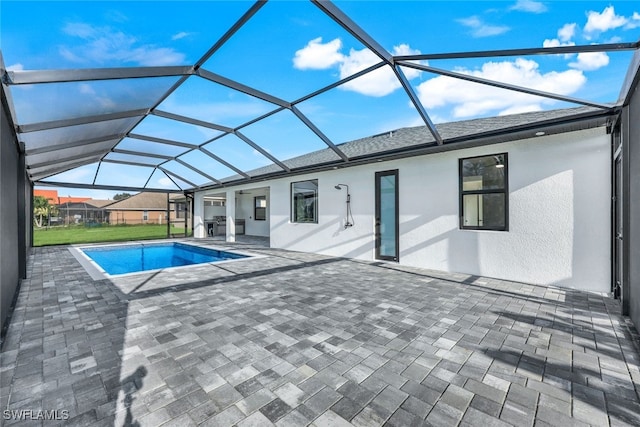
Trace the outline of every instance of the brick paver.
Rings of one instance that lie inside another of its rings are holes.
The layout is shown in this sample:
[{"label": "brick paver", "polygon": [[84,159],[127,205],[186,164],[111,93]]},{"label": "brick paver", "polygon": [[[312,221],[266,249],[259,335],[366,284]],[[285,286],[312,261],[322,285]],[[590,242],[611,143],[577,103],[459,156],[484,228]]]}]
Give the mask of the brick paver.
[{"label": "brick paver", "polygon": [[[65,247],[35,248],[2,351],[0,378],[3,414],[4,425],[21,424],[19,419],[42,417],[27,425],[133,425],[344,426],[497,425],[640,425],[640,358],[637,333],[628,320],[619,315],[618,301],[597,294],[404,267],[389,263],[359,261],[271,249],[255,244],[229,244],[213,241],[197,241],[201,244],[249,250],[264,257],[216,265],[206,265],[94,281]],[[45,415],[59,420],[42,420]]]}]

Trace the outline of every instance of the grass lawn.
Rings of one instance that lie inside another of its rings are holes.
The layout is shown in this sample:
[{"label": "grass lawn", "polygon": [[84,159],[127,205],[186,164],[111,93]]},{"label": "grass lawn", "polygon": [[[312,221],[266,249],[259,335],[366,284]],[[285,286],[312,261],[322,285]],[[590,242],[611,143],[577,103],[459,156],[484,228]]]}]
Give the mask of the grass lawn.
[{"label": "grass lawn", "polygon": [[[68,244],[104,242],[167,238],[167,224],[163,225],[126,225],[91,227],[80,226],[62,227],[57,227],[48,229],[42,228],[34,228],[33,233],[34,246],[42,246]],[[183,236],[184,228],[176,228],[172,226],[170,231],[177,236]]]}]

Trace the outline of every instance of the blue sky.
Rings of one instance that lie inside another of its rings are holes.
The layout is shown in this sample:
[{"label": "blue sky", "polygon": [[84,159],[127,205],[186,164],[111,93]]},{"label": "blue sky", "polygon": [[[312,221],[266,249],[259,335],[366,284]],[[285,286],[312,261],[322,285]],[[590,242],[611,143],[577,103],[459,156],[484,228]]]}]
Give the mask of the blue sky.
[{"label": "blue sky", "polygon": [[[174,2],[2,1],[1,6],[1,47],[6,68],[15,70],[183,65],[194,64],[250,6],[250,2]],[[637,41],[640,34],[640,4],[633,2],[515,1],[407,1],[336,1],[336,5],[386,49],[395,54],[434,53]],[[202,67],[207,70],[238,81],[290,102],[377,62],[375,56],[310,2],[277,1],[268,3]],[[427,65],[592,101],[615,103],[630,60],[631,52],[544,56],[491,58],[460,61],[429,61]],[[389,68],[382,69],[297,105],[335,144],[405,126],[421,125],[421,120]],[[96,114],[144,106],[176,81],[169,78],[130,82],[99,82],[12,88],[19,121],[24,124],[60,118],[46,114]],[[479,117],[565,107],[569,104],[504,91],[405,68],[404,72],[435,123]],[[273,105],[199,78],[191,78],[158,107],[162,110],[234,127],[275,109]],[[241,131],[281,160],[325,147],[324,143],[289,113],[285,110]],[[133,133],[200,144],[215,137],[218,131],[194,126],[175,127],[166,119],[150,116]],[[269,160],[231,135],[209,143],[206,148],[245,170],[268,164]],[[112,164],[100,169],[95,183],[109,183],[112,176],[127,176],[129,182],[161,188],[172,184],[160,173],[149,179],[151,169],[143,171]],[[233,174],[228,168],[192,151],[183,157],[193,166],[205,168],[212,176],[221,177]],[[61,175],[75,182],[92,182],[96,175],[97,163]],[[209,181],[178,164],[167,165],[198,185]],[[111,197],[114,192],[73,191],[98,197]],[[145,145],[137,140],[123,141],[123,147]],[[57,106],[49,112],[41,107],[54,101]]]}]

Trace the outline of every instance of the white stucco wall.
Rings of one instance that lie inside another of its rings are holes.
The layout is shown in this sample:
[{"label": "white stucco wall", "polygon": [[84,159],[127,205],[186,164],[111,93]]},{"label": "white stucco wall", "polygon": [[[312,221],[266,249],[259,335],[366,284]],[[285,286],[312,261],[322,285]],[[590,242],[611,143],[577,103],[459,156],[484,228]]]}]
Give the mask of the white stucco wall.
[{"label": "white stucco wall", "polygon": [[[267,189],[251,189],[245,194],[236,193],[236,219],[245,219],[245,234],[253,236],[261,236],[265,237],[269,236],[270,232],[269,209],[270,211],[269,195]],[[267,214],[266,220],[255,220],[254,214],[255,200],[256,196],[266,196],[267,200]]]},{"label": "white stucco wall", "polygon": [[[610,139],[603,128],[583,131],[392,161],[274,180],[266,183],[270,189],[270,240],[273,247],[370,260],[374,259],[375,171],[399,169],[400,237],[400,264],[539,284],[563,286],[602,292],[610,291]],[[459,230],[459,194],[458,159],[507,152],[509,157],[509,232]],[[319,224],[290,224],[290,182],[318,178],[319,190]],[[350,186],[355,225],[347,230],[343,226],[346,210],[346,191],[333,188],[339,182]]]}]

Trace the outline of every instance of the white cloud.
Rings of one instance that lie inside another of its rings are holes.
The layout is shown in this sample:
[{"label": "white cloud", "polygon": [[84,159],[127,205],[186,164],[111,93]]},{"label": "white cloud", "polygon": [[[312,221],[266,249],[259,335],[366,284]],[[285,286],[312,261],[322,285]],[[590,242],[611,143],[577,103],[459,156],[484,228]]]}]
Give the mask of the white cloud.
[{"label": "white cloud", "polygon": [[110,110],[114,109],[117,105],[115,101],[107,96],[103,96],[99,95],[91,85],[87,83],[81,83],[78,87],[79,93],[88,97],[92,103],[96,103],[102,106],[102,108],[106,110]]},{"label": "white cloud", "polygon": [[158,184],[162,187],[167,187],[174,188],[176,187],[172,180],[170,178],[166,177],[163,177],[157,180]]},{"label": "white cloud", "polygon": [[576,23],[568,23],[558,30],[557,35],[558,33],[558,38],[563,42],[568,42],[574,37],[577,25]]},{"label": "white cloud", "polygon": [[[453,106],[453,115],[457,118],[473,117],[490,113],[505,114],[512,112],[534,111],[542,109],[542,105],[555,101],[522,93],[491,87],[444,76],[439,76],[424,82],[418,86],[418,94],[425,107],[430,108]],[[532,60],[516,59],[515,61],[493,62],[485,63],[480,70],[457,69],[456,71],[473,76],[542,91],[567,95],[575,92],[586,83],[586,78],[580,70],[569,70],[562,72],[550,72],[544,74],[540,72],[538,63]]]},{"label": "white cloud", "polygon": [[19,63],[18,63],[7,66],[6,69],[8,71],[23,71],[24,69],[24,68],[23,64]]},{"label": "white cloud", "polygon": [[[328,69],[334,67],[338,68],[340,80],[346,78],[380,62],[380,58],[368,49],[359,50],[351,48],[348,55],[341,54],[342,43],[339,38],[323,44],[320,37],[310,41],[304,48],[297,51],[293,59],[294,67],[301,70],[310,69]],[[364,95],[378,97],[386,96],[402,86],[389,66],[384,66],[363,76],[341,85],[340,89],[353,91]],[[421,52],[412,48],[406,44],[401,44],[393,47],[392,55],[407,55],[420,54]],[[408,79],[416,78],[422,73],[418,70],[406,69],[405,74]]]},{"label": "white cloud", "polygon": [[67,34],[73,36],[82,38],[87,39],[95,37],[97,30],[92,26],[85,23],[78,22],[74,23],[68,23],[63,27],[62,31]]},{"label": "white cloud", "polygon": [[296,52],[293,59],[294,67],[301,70],[310,69],[327,69],[343,61],[345,56],[339,52],[342,47],[342,41],[337,38],[329,42],[322,44],[322,37],[318,37],[308,42],[306,46]]},{"label": "white cloud", "polygon": [[591,71],[607,66],[609,63],[609,57],[606,53],[602,52],[585,52],[577,54],[577,60],[569,64],[570,67],[580,70],[587,71]]},{"label": "white cloud", "polygon": [[502,34],[507,32],[511,29],[506,26],[496,26],[487,24],[480,20],[480,18],[476,16],[473,16],[456,20],[461,24],[471,29],[471,34],[474,38],[478,38],[494,36]]},{"label": "white cloud", "polygon": [[79,86],[79,92],[83,94],[90,95],[95,95],[95,91],[89,84],[85,83],[81,83]]},{"label": "white cloud", "polygon": [[625,25],[625,29],[633,29],[639,27],[640,27],[640,13],[636,12],[634,12],[632,16],[628,21],[629,22]]},{"label": "white cloud", "polygon": [[510,8],[512,10],[516,10],[525,12],[536,13],[543,13],[547,11],[547,7],[543,3],[531,0],[518,0],[517,3]]},{"label": "white cloud", "polygon": [[[385,66],[344,84],[340,88],[357,92],[365,95],[377,97],[385,96],[400,88],[401,85],[394,72],[389,66]],[[354,74],[370,66],[380,62],[380,58],[367,49],[359,50],[351,49],[350,53],[340,66],[340,78],[344,78]],[[420,54],[420,51],[411,48],[406,44],[402,44],[398,46],[394,46],[393,55],[413,55]],[[422,73],[418,70],[404,67],[403,72],[408,79],[412,79],[417,77]]]},{"label": "white cloud", "polygon": [[179,32],[171,37],[172,40],[179,40],[187,37],[191,35],[191,33],[185,32]]},{"label": "white cloud", "polygon": [[[554,39],[545,39],[543,43],[543,47],[547,48],[565,46],[574,46],[576,43],[570,40],[574,37],[577,26],[575,22],[566,24],[557,31],[558,38]],[[575,55],[571,54],[567,54],[563,56],[567,59],[571,58]]]},{"label": "white cloud", "polygon": [[569,42],[571,41],[565,42],[561,42],[560,40],[556,39],[545,39],[542,46],[546,48],[551,47],[569,46],[573,46],[576,44],[573,42]]},{"label": "white cloud", "polygon": [[69,35],[81,39],[84,43],[73,46],[59,46],[60,55],[71,62],[104,64],[109,62],[130,63],[145,66],[155,66],[176,65],[184,63],[185,55],[171,48],[159,47],[152,45],[140,45],[136,38],[108,27],[100,27],[80,22],[66,24],[62,31]]},{"label": "white cloud", "polygon": [[588,20],[583,30],[587,33],[604,32],[613,29],[621,27],[628,23],[628,19],[623,16],[616,15],[613,6],[609,6],[604,9],[602,13],[599,13],[595,11],[589,11],[587,16]]}]

